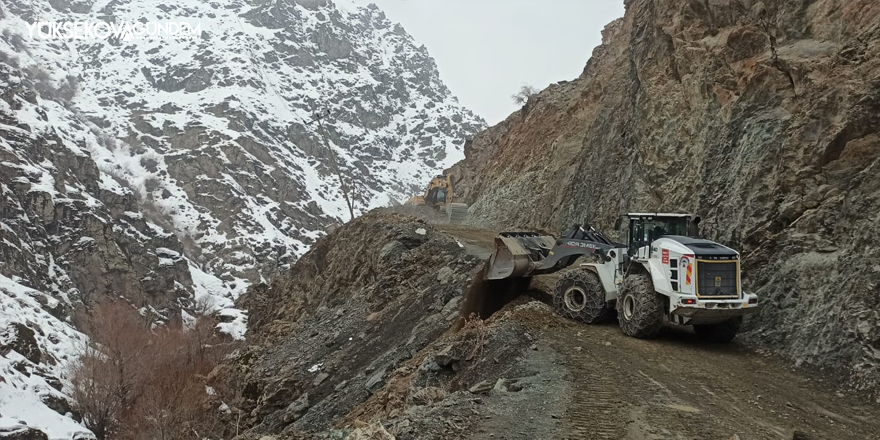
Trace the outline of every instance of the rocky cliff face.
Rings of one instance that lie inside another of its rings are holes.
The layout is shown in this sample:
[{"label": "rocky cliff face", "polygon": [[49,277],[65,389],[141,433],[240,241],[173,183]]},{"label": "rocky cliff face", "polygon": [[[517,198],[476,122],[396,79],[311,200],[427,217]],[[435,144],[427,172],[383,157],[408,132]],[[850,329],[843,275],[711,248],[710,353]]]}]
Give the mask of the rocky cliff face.
[{"label": "rocky cliff face", "polygon": [[251,317],[248,327],[253,337],[234,362],[215,375],[231,382],[216,388],[232,390],[235,397],[228,401],[245,414],[240,423],[254,434],[285,434],[326,429],[384,386],[395,371],[454,324],[458,318],[463,292],[478,273],[481,260],[453,237],[411,217],[370,213],[318,242],[287,274],[266,285],[254,286],[240,301],[240,305],[249,310]]},{"label": "rocky cliff face", "polygon": [[880,268],[874,256],[880,243],[877,224],[880,207],[880,43],[880,5],[870,1],[732,1],[627,1],[625,16],[604,28],[602,45],[597,47],[580,77],[548,87],[505,121],[481,133],[466,148],[467,159],[453,167],[464,179],[458,189],[465,190],[474,223],[502,227],[534,227],[558,230],[587,218],[593,225],[609,231],[617,215],[627,211],[690,211],[704,216],[703,234],[742,251],[746,288],[761,294],[764,309],[749,322],[751,340],[779,351],[800,364],[846,372],[846,381],[859,388],[876,389],[880,368]]},{"label": "rocky cliff face", "polygon": [[[86,0],[82,1],[0,0],[0,297],[4,315],[0,321],[0,386],[26,394],[36,389],[34,406],[53,412],[41,403],[62,395],[53,386],[62,375],[79,334],[71,326],[71,310],[94,301],[120,297],[164,320],[205,298],[223,316],[223,329],[239,338],[244,329],[244,315],[231,302],[250,285],[282,271],[303,254],[328,225],[348,218],[334,167],[333,155],[351,192],[356,214],[406,198],[439,170],[460,159],[464,139],[483,126],[483,121],[461,106],[440,81],[433,59],[400,26],[390,22],[378,8],[324,0],[250,1],[229,3]],[[103,39],[49,40],[27,26],[40,21],[129,23],[153,21],[189,22],[202,32],[188,40],[114,37]],[[38,417],[38,427],[54,437],[66,437],[65,422],[45,422],[55,416]],[[331,156],[312,117],[321,113]],[[29,370],[43,368],[47,383],[41,383]],[[16,415],[0,402],[0,420]],[[25,337],[13,327],[22,324],[37,336]]]}]

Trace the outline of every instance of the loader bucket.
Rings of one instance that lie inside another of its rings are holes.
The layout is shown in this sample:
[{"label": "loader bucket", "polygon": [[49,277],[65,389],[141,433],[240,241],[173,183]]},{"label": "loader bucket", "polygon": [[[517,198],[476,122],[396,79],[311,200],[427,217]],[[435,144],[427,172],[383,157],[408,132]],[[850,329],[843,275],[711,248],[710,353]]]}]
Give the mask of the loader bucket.
[{"label": "loader bucket", "polygon": [[500,310],[507,304],[523,294],[528,293],[531,278],[510,278],[499,280],[490,280],[486,279],[488,263],[481,268],[479,275],[475,277],[465,293],[460,309],[460,318],[453,330],[458,331],[474,314],[482,319],[488,319],[496,312]]},{"label": "loader bucket", "polygon": [[541,235],[535,233],[521,232],[502,232],[495,240],[495,250],[489,260],[485,280],[498,280],[507,278],[528,277],[534,269],[548,254],[555,244],[555,238],[551,236]]}]

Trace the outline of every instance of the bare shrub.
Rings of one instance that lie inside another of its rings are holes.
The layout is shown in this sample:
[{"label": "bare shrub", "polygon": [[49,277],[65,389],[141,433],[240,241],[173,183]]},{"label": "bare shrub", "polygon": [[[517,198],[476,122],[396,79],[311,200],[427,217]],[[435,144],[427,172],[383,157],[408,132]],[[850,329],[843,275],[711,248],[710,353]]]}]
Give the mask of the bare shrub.
[{"label": "bare shrub", "polygon": [[157,190],[161,185],[159,179],[154,176],[148,176],[144,181],[144,187],[147,193],[149,194]]},{"label": "bare shrub", "polygon": [[33,65],[25,69],[25,75],[33,84],[34,88],[42,98],[49,99],[55,95],[57,91],[50,74],[46,70],[41,67],[36,65]]},{"label": "bare shrub", "polygon": [[140,211],[147,220],[159,226],[167,231],[175,231],[175,226],[172,214],[160,205],[156,204],[152,197],[141,197],[139,192],[135,192],[139,199],[139,205]]},{"label": "bare shrub", "polygon": [[228,351],[218,348],[217,339],[213,330],[215,321],[199,319],[192,329],[168,328],[161,331],[154,337],[157,354],[153,373],[138,400],[134,402],[119,433],[119,438],[127,440],[176,440],[189,438],[195,440],[212,437],[218,427],[218,413],[208,410],[210,405],[203,378],[214,368]]},{"label": "bare shrub", "polygon": [[0,51],[0,62],[7,64],[14,68],[18,68],[20,65],[19,59],[17,56],[9,54],[3,51]]},{"label": "bare shrub", "polygon": [[197,316],[203,316],[207,317],[215,311],[216,307],[216,303],[212,297],[208,296],[203,296],[194,302],[192,310]]},{"label": "bare shrub", "polygon": [[69,104],[79,91],[79,78],[72,75],[68,75],[62,83],[58,86],[57,91],[57,95],[62,101]]},{"label": "bare shrub", "polygon": [[30,50],[25,39],[20,34],[16,33],[12,33],[7,40],[14,50],[20,53],[25,53],[30,54]]},{"label": "bare shrub", "polygon": [[511,95],[511,98],[515,104],[519,105],[523,105],[527,103],[530,98],[538,93],[538,90],[532,86],[524,84],[520,88],[520,90],[515,94]]},{"label": "bare shrub", "polygon": [[92,340],[81,349],[79,362],[73,373],[71,395],[84,424],[101,440],[106,439],[117,430],[127,408],[136,400],[148,373],[153,360],[150,355],[149,323],[128,306],[116,302],[95,306],[91,315],[86,317],[82,327]]},{"label": "bare shrub", "polygon": [[461,340],[465,345],[466,360],[479,360],[484,344],[489,333],[488,327],[482,319],[475,313],[469,316],[466,321],[460,332]]},{"label": "bare shrub", "polygon": [[110,438],[124,440],[166,440],[215,438],[220,413],[208,410],[211,397],[207,394],[203,378],[235,347],[213,332],[216,322],[209,318],[199,318],[191,329],[185,329],[179,322],[157,327],[131,307],[121,303],[109,303],[96,306],[86,320],[84,328],[92,339],[84,348],[72,376],[72,397],[85,425],[101,440]]}]

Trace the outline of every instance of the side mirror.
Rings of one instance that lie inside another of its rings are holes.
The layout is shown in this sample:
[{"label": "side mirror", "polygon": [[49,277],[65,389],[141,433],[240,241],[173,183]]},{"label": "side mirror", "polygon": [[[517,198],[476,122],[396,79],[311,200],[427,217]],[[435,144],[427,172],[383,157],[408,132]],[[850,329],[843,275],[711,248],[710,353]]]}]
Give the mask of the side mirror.
[{"label": "side mirror", "polygon": [[620,230],[622,223],[622,217],[617,217],[617,218],[614,225],[614,229],[616,230]]},{"label": "side mirror", "polygon": [[699,216],[695,216],[693,220],[694,225],[699,225],[699,224],[701,221],[701,217]]}]

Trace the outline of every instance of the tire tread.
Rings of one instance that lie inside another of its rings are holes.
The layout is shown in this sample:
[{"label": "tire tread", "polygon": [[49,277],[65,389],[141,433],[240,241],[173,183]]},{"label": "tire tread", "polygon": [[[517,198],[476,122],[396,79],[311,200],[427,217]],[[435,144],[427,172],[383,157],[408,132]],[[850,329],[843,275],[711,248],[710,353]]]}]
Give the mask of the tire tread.
[{"label": "tire tread", "polygon": [[[556,311],[562,316],[589,324],[598,324],[610,321],[614,316],[614,310],[608,306],[605,300],[605,291],[597,274],[587,269],[579,269],[566,272],[557,282],[554,291],[553,300]],[[576,312],[568,309],[565,304],[564,296],[567,289],[575,284],[587,294],[587,303],[584,309]]]},{"label": "tire tread", "polygon": [[[617,302],[618,318],[621,329],[626,335],[638,338],[650,338],[656,336],[662,326],[664,313],[664,304],[662,295],[655,291],[650,274],[646,273],[636,273],[628,276],[622,288]],[[627,320],[622,310],[627,295],[634,295],[635,305],[632,319]]]}]

